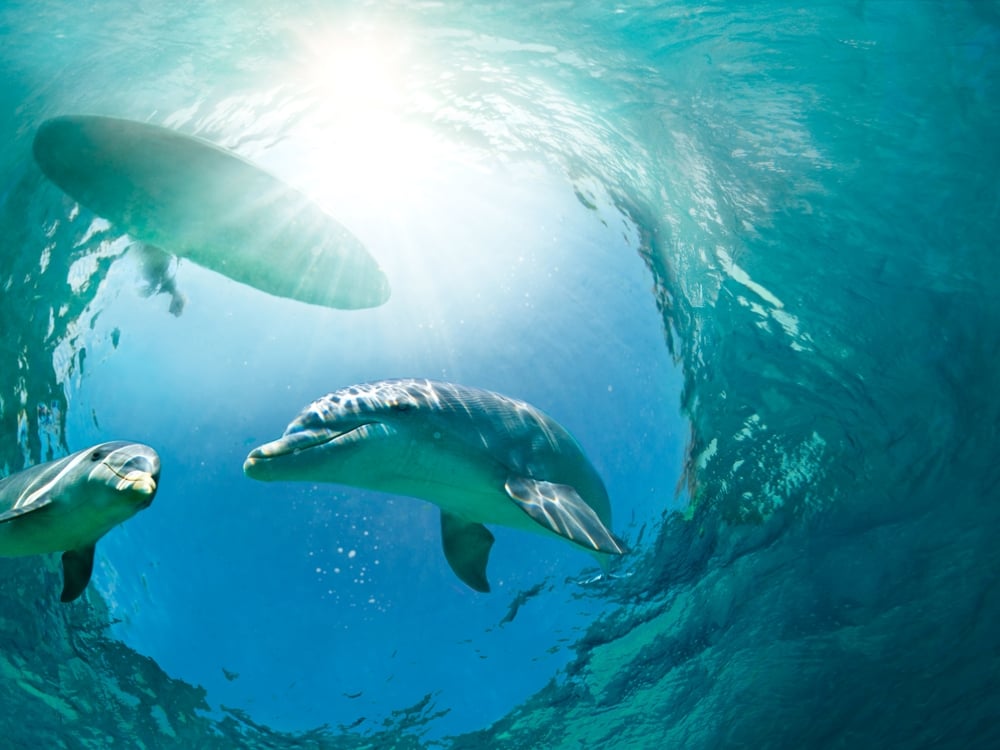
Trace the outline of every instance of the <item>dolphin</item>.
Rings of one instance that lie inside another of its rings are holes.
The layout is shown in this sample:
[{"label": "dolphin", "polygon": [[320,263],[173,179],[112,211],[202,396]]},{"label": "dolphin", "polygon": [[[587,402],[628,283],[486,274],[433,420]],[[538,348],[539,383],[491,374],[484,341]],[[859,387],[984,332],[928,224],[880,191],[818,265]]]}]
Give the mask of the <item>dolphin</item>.
[{"label": "dolphin", "polygon": [[60,599],[64,602],[72,601],[82,594],[91,577],[96,542],[114,527],[150,505],[156,493],[160,470],[159,457],[153,449],[143,444],[119,441],[96,445],[63,458],[34,466],[0,479],[0,556],[22,556],[63,551],[64,586]]},{"label": "dolphin", "polygon": [[495,524],[546,534],[570,541],[606,560],[607,554],[622,554],[623,548],[610,531],[611,509],[605,486],[575,439],[553,419],[530,404],[491,391],[433,380],[396,379],[349,386],[324,396],[306,407],[287,427],[281,438],[252,449],[243,466],[249,478],[265,481],[285,480],[335,483],[426,500],[440,507],[443,548],[447,560],[456,575],[475,591],[489,592],[486,568],[494,537],[484,524]]},{"label": "dolphin", "polygon": [[33,143],[33,156],[44,174],[70,197],[133,237],[272,295],[333,308],[352,309],[380,306],[389,298],[389,286],[382,269],[358,239],[303,194],[247,160],[208,141],[150,124],[102,116],[68,115],[45,120],[38,128]]}]

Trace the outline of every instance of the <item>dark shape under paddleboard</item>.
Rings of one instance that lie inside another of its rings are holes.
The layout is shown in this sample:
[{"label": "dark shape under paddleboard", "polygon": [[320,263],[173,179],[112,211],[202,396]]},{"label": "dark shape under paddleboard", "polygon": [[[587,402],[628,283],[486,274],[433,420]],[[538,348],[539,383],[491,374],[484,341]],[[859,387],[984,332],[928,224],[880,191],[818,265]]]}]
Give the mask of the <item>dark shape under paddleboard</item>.
[{"label": "dark shape under paddleboard", "polygon": [[390,297],[387,277],[359,240],[303,194],[241,157],[207,141],[158,126],[122,119],[97,116],[61,116],[41,123],[32,145],[35,158],[45,175],[77,202],[138,240],[149,243],[247,285],[276,296],[339,309],[369,308],[383,304]]},{"label": "dark shape under paddleboard", "polygon": [[160,294],[164,294],[170,297],[169,312],[178,318],[182,313],[186,302],[186,296],[177,288],[176,277],[178,263],[176,258],[156,246],[141,242],[135,242],[129,248],[129,253],[136,261],[145,286],[141,293],[147,297]]}]

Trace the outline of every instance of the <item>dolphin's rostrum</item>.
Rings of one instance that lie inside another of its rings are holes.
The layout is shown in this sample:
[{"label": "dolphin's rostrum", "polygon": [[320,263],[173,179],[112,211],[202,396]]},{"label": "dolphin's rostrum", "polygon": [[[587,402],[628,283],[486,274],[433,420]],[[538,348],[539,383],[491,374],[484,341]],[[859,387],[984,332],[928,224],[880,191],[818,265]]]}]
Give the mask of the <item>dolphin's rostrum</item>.
[{"label": "dolphin's rostrum", "polygon": [[483,524],[496,524],[553,535],[575,543],[604,560],[606,554],[622,554],[623,548],[609,530],[612,510],[604,484],[574,438],[553,419],[530,404],[486,390],[432,380],[400,379],[350,386],[326,395],[308,406],[288,426],[281,438],[253,449],[243,465],[246,476],[265,481],[289,480],[329,482],[423,499],[440,506],[443,546],[448,562],[460,579],[477,591],[489,591],[486,569],[493,536]]}]

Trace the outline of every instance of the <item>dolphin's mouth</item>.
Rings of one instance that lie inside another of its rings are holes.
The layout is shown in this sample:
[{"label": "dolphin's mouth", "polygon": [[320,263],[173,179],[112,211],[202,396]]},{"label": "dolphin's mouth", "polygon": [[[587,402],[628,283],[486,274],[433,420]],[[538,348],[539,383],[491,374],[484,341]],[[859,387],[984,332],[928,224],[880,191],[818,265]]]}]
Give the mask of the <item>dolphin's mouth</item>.
[{"label": "dolphin's mouth", "polygon": [[342,431],[335,431],[328,429],[307,429],[290,432],[275,440],[257,447],[250,452],[244,464],[244,472],[256,465],[275,459],[331,444],[340,444],[360,441],[368,438],[382,426],[378,423],[365,422]]},{"label": "dolphin's mouth", "polygon": [[143,507],[151,503],[157,488],[159,475],[159,462],[150,460],[147,456],[135,456],[118,469],[107,461],[103,461],[103,466],[120,479],[115,488],[120,491],[129,490],[148,497],[148,501]]},{"label": "dolphin's mouth", "polygon": [[150,473],[137,470],[130,471],[126,474],[120,473],[112,469],[113,473],[121,479],[117,486],[118,490],[130,489],[135,492],[149,497],[151,501],[157,487],[156,479]]}]

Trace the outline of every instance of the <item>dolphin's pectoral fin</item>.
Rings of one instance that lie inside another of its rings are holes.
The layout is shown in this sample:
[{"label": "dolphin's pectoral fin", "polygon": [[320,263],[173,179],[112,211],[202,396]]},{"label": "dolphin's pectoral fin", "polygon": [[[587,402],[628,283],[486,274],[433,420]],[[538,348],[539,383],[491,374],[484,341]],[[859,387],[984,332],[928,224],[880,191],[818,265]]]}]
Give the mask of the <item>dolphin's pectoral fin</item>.
[{"label": "dolphin's pectoral fin", "polygon": [[88,584],[92,573],[95,550],[95,544],[87,547],[64,552],[62,558],[64,577],[64,587],[60,598],[61,602],[71,602],[80,596]]},{"label": "dolphin's pectoral fin", "polygon": [[451,568],[460,579],[474,590],[485,593],[489,592],[490,588],[486,575],[486,570],[489,554],[495,539],[492,534],[483,524],[466,521],[455,515],[442,511],[441,516],[442,539],[445,556]]},{"label": "dolphin's pectoral fin", "polygon": [[573,487],[514,475],[506,480],[505,490],[518,506],[537,522],[554,532],[590,550],[614,554],[622,554],[624,550],[595,512],[580,496]]},{"label": "dolphin's pectoral fin", "polygon": [[7,522],[24,515],[40,509],[48,505],[52,502],[51,498],[47,495],[43,495],[30,503],[19,507],[12,508],[0,514],[0,523]]}]

